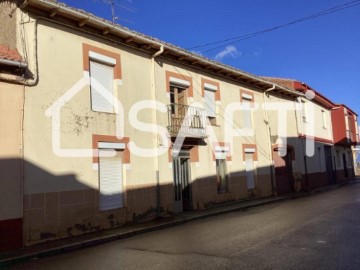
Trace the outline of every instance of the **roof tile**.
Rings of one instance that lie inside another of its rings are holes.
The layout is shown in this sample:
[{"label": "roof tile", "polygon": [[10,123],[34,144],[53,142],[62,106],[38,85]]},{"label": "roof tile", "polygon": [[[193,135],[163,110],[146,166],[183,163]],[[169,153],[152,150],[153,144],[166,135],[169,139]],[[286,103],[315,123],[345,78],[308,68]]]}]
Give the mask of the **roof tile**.
[{"label": "roof tile", "polygon": [[22,57],[17,50],[18,49],[11,49],[5,45],[0,44],[0,59],[4,59],[16,61],[21,61],[23,60]]}]

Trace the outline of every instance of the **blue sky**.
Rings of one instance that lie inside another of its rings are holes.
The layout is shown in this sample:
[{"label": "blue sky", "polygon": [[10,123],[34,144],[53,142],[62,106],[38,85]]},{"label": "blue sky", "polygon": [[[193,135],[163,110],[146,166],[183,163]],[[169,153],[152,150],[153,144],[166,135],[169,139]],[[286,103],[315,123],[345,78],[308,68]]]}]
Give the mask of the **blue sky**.
[{"label": "blue sky", "polygon": [[[300,23],[233,44],[229,47],[224,46],[213,51],[205,53],[202,51],[216,46],[194,49],[208,57],[258,75],[288,78],[292,78],[306,83],[337,103],[344,103],[360,114],[360,5],[311,20]],[[174,44],[184,48],[188,48],[207,43],[254,32],[289,22],[347,2],[352,0],[270,0],[228,0],[224,1],[194,0],[171,1],[159,0],[116,0],[119,3],[136,11],[132,12],[122,8],[116,8],[116,15],[121,18],[118,23],[129,28]],[[93,13],[98,16],[111,20],[111,13],[110,6],[93,0],[82,1],[64,0],[67,4]]]}]

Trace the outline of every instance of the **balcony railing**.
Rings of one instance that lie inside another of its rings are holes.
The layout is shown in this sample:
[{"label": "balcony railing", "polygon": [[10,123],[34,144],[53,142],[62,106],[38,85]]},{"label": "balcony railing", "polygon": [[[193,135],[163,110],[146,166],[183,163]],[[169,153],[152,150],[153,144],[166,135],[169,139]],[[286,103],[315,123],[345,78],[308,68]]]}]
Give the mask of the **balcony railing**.
[{"label": "balcony railing", "polygon": [[207,137],[206,132],[206,117],[205,110],[200,108],[188,106],[180,104],[171,104],[167,106],[168,110],[168,130],[171,136],[176,136],[180,133],[186,137],[201,138]]}]

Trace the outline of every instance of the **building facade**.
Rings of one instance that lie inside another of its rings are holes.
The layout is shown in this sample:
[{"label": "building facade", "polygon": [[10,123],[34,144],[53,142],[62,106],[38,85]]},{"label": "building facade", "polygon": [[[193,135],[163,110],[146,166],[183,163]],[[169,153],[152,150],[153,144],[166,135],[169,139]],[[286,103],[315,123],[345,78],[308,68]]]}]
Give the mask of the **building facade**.
[{"label": "building facade", "polygon": [[[315,106],[315,121],[327,119],[325,130],[315,130],[315,149],[320,148],[318,161],[311,160],[305,165],[305,141],[310,136],[306,132],[303,110],[299,109],[307,99],[304,92],[212,61],[174,46],[115,25],[89,14],[57,2],[46,0],[26,1],[1,1],[5,12],[11,12],[14,16],[1,18],[16,34],[10,37],[6,31],[1,32],[2,38],[10,39],[20,58],[10,60],[20,66],[9,75],[2,69],[0,81],[1,109],[5,112],[0,118],[6,130],[0,154],[2,168],[11,168],[9,162],[20,169],[1,169],[2,192],[0,210],[0,234],[17,235],[20,240],[16,247],[117,227],[129,222],[142,222],[188,210],[198,210],[234,201],[267,197],[273,195],[312,189],[328,183],[326,153],[333,155],[332,109],[320,102],[309,102]],[[286,112],[288,125],[280,130],[279,113],[267,105],[278,102],[291,109]],[[15,248],[0,238],[2,250]],[[16,219],[18,228],[5,225]],[[348,128],[351,135],[356,130]]]}]

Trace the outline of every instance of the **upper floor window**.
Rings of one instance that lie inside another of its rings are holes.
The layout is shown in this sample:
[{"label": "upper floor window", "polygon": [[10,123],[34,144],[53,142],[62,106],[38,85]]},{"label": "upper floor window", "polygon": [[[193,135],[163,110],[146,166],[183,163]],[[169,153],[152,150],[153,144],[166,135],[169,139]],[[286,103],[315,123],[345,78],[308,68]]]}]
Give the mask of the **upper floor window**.
[{"label": "upper floor window", "polygon": [[254,101],[254,96],[252,93],[243,91],[241,94],[241,100],[243,107],[243,121],[244,128],[252,129],[253,124],[252,123],[252,109],[251,111],[252,104]]},{"label": "upper floor window", "polygon": [[217,124],[216,120],[217,114],[217,106],[216,102],[220,101],[220,86],[218,82],[213,81],[206,79],[203,78],[201,81],[202,87],[202,95],[204,98],[204,106],[206,115],[210,123],[210,124],[215,125]]},{"label": "upper floor window", "polygon": [[301,105],[302,110],[301,113],[303,122],[306,123],[307,121],[307,105],[306,101],[302,100],[301,103],[302,107]]},{"label": "upper floor window", "polygon": [[90,86],[91,108],[93,111],[109,113],[114,113],[115,111],[114,105],[117,98],[117,85],[121,85],[121,76],[120,55],[116,53],[83,43],[83,65],[84,71],[90,78]]},{"label": "upper floor window", "polygon": [[321,110],[322,116],[322,121],[324,130],[325,129],[327,129],[327,120],[326,111],[325,110]]},{"label": "upper floor window", "polygon": [[216,124],[216,107],[215,94],[217,90],[217,87],[206,83],[204,85],[204,94],[205,106],[206,114],[212,124]]},{"label": "upper floor window", "polygon": [[91,106],[93,111],[112,113],[114,112],[114,98],[115,94],[114,89],[114,67],[116,63],[116,60],[90,51],[90,74],[91,96]]}]

